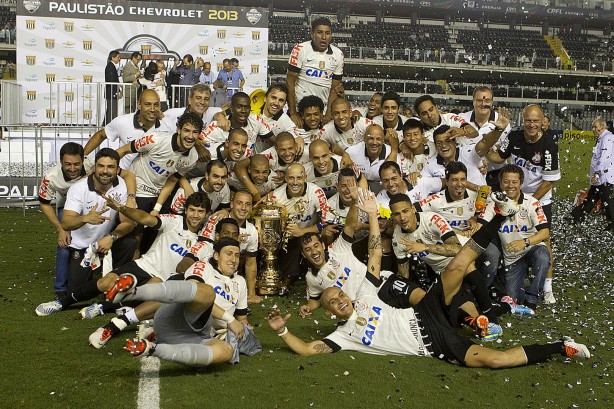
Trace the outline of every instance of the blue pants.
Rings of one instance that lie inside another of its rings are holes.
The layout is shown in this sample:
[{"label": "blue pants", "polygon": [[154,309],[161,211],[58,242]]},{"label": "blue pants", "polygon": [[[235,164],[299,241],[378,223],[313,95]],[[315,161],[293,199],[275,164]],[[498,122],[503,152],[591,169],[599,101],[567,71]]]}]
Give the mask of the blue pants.
[{"label": "blue pants", "polygon": [[[550,253],[545,245],[535,245],[517,261],[506,268],[506,294],[521,303],[524,301],[534,304],[538,303],[540,291],[542,291],[547,271],[550,265]],[[525,288],[525,281],[529,267],[531,267],[534,277],[529,286]]]},{"label": "blue pants", "polygon": [[[70,250],[66,248],[57,247],[56,252],[56,265],[55,269],[54,290],[55,294],[61,294],[67,292],[68,282],[68,269],[70,257]],[[61,221],[63,209],[58,209],[58,219]]]}]

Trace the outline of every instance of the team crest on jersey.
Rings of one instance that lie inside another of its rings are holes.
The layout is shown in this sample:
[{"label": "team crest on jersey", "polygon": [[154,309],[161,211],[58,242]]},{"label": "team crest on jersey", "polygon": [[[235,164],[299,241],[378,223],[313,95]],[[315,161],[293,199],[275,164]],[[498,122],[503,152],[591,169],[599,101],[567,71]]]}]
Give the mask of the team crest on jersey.
[{"label": "team crest on jersey", "polygon": [[325,67],[325,61],[320,61],[319,63],[319,67],[320,69],[324,69]]},{"label": "team crest on jersey", "polygon": [[356,324],[359,326],[366,326],[367,322],[366,318],[362,317],[358,317],[356,321]]},{"label": "team crest on jersey", "polygon": [[369,307],[368,304],[365,303],[360,301],[356,301],[354,304],[354,308],[358,314],[359,314],[363,313],[367,311]]},{"label": "team crest on jersey", "polygon": [[115,201],[119,203],[121,203],[121,198],[122,196],[120,192],[113,192],[108,196],[111,198]]},{"label": "team crest on jersey", "polygon": [[327,277],[331,280],[335,279],[335,272],[331,270],[327,273]]},{"label": "team crest on jersey", "polygon": [[538,164],[539,164],[542,158],[542,156],[541,152],[536,152],[532,159],[531,159],[533,163]]},{"label": "team crest on jersey", "polygon": [[518,213],[519,218],[523,219],[527,219],[528,217],[528,210],[522,207]]},{"label": "team crest on jersey", "polygon": [[186,244],[186,248],[191,248],[192,246],[192,240],[188,239],[186,239],[185,244]]},{"label": "team crest on jersey", "polygon": [[[333,268],[334,269],[335,269],[339,268],[340,264],[339,261],[331,257],[330,259],[330,263]],[[333,274],[334,276],[334,273]]]},{"label": "team crest on jersey", "polygon": [[301,199],[294,204],[294,209],[297,215],[300,215],[306,212],[307,210],[307,203],[302,199]]},{"label": "team crest on jersey", "polygon": [[333,182],[332,184],[332,180],[328,179],[325,181],[326,186],[332,186]]},{"label": "team crest on jersey", "polygon": [[347,141],[348,144],[353,145],[354,143],[354,139],[352,138],[348,138]]},{"label": "team crest on jersey", "polygon": [[166,162],[166,166],[169,168],[173,166],[175,162],[172,160],[170,160]]},{"label": "team crest on jersey", "polygon": [[456,214],[460,216],[462,215],[464,211],[463,207],[458,207],[456,213],[458,213]]},{"label": "team crest on jersey", "polygon": [[422,163],[418,163],[417,166],[418,171],[422,171],[422,170],[424,166],[424,164]]}]

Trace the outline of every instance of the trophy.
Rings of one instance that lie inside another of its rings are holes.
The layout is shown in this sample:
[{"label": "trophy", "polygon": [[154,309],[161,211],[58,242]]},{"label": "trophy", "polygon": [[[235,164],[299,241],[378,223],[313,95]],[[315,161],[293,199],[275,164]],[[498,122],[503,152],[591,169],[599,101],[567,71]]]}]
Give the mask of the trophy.
[{"label": "trophy", "polygon": [[254,223],[259,235],[260,248],[263,250],[265,256],[263,260],[264,268],[260,273],[257,282],[257,290],[260,295],[278,295],[284,291],[285,284],[281,278],[281,274],[277,267],[277,252],[285,247],[288,239],[285,232],[288,216],[287,212],[284,206],[278,204],[270,198],[266,198],[263,202],[255,206],[253,214]]}]

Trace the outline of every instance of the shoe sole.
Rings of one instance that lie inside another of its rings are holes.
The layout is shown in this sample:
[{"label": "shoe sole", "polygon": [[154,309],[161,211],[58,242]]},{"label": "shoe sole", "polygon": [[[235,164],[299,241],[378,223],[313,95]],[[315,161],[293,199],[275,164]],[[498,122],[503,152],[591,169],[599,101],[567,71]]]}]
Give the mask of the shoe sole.
[{"label": "shoe sole", "polygon": [[[135,276],[131,274],[126,273],[121,275],[119,279],[107,292],[105,296],[105,300],[115,303],[119,303],[129,294],[125,294],[136,286],[137,281]],[[131,282],[127,285],[124,284],[122,280],[127,278],[131,278]],[[118,296],[121,296],[117,300]],[[111,290],[115,290],[114,292]],[[113,294],[112,296],[109,294]]]}]

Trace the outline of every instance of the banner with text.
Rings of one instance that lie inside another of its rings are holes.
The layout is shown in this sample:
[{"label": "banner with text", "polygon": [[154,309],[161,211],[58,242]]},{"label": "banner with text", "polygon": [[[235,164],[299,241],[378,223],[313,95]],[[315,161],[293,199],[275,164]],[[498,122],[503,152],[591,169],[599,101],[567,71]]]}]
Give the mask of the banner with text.
[{"label": "banner with text", "polygon": [[[104,72],[109,51],[120,50],[120,82],[122,68],[134,51],[142,52],[145,62],[157,59],[163,59],[169,68],[187,53],[211,63],[213,72],[222,71],[222,61],[226,58],[237,58],[245,80],[244,91],[248,93],[258,88],[267,88],[268,30],[268,8],[215,6],[199,4],[155,3],[113,0],[109,1],[92,0],[66,1],[22,0],[17,2],[17,64],[18,82],[23,85],[24,123],[100,123],[101,119],[95,117],[98,112],[104,115],[104,105],[101,110],[94,109],[95,101],[104,101],[104,95],[97,95],[99,87],[92,87],[86,92],[74,92],[68,87],[52,87],[55,81],[79,84],[104,82]],[[50,102],[58,98],[66,102],[58,106]],[[54,95],[59,88],[65,95]]]}]

